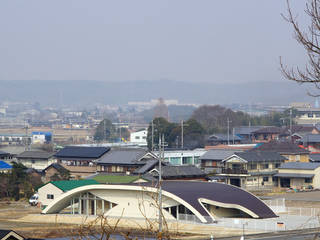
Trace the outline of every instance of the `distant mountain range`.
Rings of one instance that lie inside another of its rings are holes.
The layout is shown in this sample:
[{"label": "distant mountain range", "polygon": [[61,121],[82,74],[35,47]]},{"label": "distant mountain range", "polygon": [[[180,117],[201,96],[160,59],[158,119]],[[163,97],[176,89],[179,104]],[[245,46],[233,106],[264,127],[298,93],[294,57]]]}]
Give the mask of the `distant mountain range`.
[{"label": "distant mountain range", "polygon": [[0,82],[0,101],[17,101],[38,102],[42,105],[65,105],[82,106],[95,103],[114,104],[125,104],[131,101],[146,101],[161,97],[167,99],[177,99],[181,103],[214,104],[226,104],[237,103],[250,104],[259,103],[283,105],[292,102],[313,102],[316,100],[308,95],[305,87],[289,81],[269,82],[237,83],[222,83],[186,82],[165,80],[159,81],[133,81],[121,82],[83,81],[46,81],[36,80],[6,81],[4,80]]}]

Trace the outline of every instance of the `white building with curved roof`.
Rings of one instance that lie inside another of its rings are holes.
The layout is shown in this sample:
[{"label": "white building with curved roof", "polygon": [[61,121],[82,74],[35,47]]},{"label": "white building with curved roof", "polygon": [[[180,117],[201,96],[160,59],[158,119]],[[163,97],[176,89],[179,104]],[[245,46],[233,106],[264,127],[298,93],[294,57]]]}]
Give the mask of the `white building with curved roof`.
[{"label": "white building with curved roof", "polygon": [[[254,218],[269,218],[276,217],[275,213],[264,203],[252,194],[241,189],[230,185],[210,182],[182,181],[163,181],[162,184],[162,213],[164,218],[168,220],[178,220],[186,217],[186,215],[191,216],[199,222],[206,223],[221,217]],[[88,185],[73,189],[63,194],[52,202],[43,210],[42,214],[51,214],[64,213],[86,215],[101,215],[113,217],[158,219],[158,188],[154,187],[149,183],[143,183],[141,184],[120,185],[104,184]]]}]

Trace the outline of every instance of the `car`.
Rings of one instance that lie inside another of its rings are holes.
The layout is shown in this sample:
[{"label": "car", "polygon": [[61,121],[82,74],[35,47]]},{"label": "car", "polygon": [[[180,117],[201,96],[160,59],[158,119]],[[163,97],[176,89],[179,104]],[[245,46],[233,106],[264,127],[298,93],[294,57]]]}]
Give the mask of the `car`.
[{"label": "car", "polygon": [[39,196],[36,192],[29,200],[29,204],[32,206],[36,206],[38,204],[38,200]]}]

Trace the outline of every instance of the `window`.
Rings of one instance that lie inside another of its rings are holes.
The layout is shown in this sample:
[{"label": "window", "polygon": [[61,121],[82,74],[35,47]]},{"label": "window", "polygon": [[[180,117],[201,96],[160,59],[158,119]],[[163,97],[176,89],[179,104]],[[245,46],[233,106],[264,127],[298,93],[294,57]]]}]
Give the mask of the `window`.
[{"label": "window", "polygon": [[320,113],[316,113],[316,118],[320,118]]},{"label": "window", "polygon": [[263,177],[263,181],[266,182],[270,181],[269,180],[269,177]]},{"label": "window", "polygon": [[146,139],[146,136],[143,136],[142,139]]},{"label": "window", "polygon": [[112,172],[116,172],[116,166],[112,166],[111,170]]},{"label": "window", "polygon": [[312,183],[312,178],[305,178],[305,183]]},{"label": "window", "polygon": [[35,160],[31,160],[32,164],[36,163],[35,162]]},{"label": "window", "polygon": [[300,161],[300,155],[296,155],[295,158],[296,161]]},{"label": "window", "polygon": [[141,138],[139,136],[135,136],[135,139],[139,140]]},{"label": "window", "polygon": [[308,118],[313,118],[313,113],[308,113]]},{"label": "window", "polygon": [[47,199],[54,199],[54,195],[52,194],[47,194]]},{"label": "window", "polygon": [[275,168],[279,168],[281,164],[280,163],[276,163],[275,166]]},{"label": "window", "polygon": [[269,164],[262,164],[262,169],[268,169],[269,168]]},{"label": "window", "polygon": [[123,168],[124,167],[118,166],[117,165],[116,171],[119,172],[123,172],[124,171]]},{"label": "window", "polygon": [[248,165],[249,170],[252,170],[257,169],[257,164],[252,164]]}]

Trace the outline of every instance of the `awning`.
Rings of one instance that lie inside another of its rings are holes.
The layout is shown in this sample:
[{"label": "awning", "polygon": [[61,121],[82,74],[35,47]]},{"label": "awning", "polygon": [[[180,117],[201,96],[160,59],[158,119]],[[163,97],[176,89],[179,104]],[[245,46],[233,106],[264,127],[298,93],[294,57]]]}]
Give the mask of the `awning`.
[{"label": "awning", "polygon": [[274,177],[287,178],[310,178],[314,177],[314,174],[306,174],[290,173],[277,173],[279,174],[275,174]]}]

